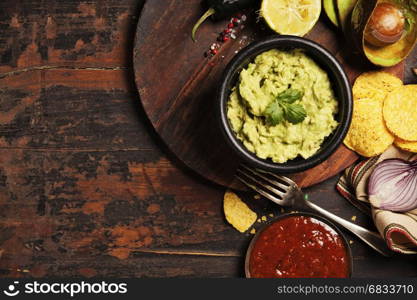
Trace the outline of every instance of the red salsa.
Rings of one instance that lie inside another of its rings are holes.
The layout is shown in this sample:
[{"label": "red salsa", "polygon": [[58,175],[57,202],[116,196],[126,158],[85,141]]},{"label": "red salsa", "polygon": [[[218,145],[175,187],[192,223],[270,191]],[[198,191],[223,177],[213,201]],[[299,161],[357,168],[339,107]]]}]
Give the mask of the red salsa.
[{"label": "red salsa", "polygon": [[341,236],[332,228],[323,222],[312,217],[299,215],[288,217],[273,223],[261,232],[253,247],[249,260],[249,267],[251,278],[341,278],[349,276],[350,269],[349,260],[345,244]]}]

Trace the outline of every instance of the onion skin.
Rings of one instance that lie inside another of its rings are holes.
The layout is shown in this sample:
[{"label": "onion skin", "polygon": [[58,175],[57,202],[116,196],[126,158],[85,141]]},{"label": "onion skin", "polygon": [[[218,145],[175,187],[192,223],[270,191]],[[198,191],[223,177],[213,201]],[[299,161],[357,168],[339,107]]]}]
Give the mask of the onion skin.
[{"label": "onion skin", "polygon": [[388,3],[381,3],[376,6],[365,30],[365,40],[370,44],[377,47],[382,47],[387,45],[392,44],[400,40],[403,35],[405,28],[405,18],[401,10],[395,5]]},{"label": "onion skin", "polygon": [[400,159],[387,159],[377,165],[369,178],[368,185],[368,193],[370,202],[376,207],[385,210],[396,212],[406,212],[417,208],[417,160],[413,161],[408,161]]}]

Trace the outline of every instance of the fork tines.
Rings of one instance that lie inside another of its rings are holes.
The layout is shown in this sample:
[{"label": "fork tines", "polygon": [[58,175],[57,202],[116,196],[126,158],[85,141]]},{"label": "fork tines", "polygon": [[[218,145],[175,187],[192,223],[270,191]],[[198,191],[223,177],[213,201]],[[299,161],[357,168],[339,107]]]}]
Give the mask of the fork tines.
[{"label": "fork tines", "polygon": [[253,169],[248,167],[242,164],[237,171],[237,179],[250,188],[255,191],[274,202],[281,205],[284,197],[290,189],[293,183],[290,179],[273,174],[273,173],[257,169]]}]

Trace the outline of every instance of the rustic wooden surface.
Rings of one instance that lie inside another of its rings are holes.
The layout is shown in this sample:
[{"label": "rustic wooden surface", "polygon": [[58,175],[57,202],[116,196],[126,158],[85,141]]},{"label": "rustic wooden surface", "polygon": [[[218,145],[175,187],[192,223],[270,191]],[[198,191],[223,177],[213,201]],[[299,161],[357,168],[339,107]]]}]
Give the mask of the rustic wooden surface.
[{"label": "rustic wooden surface", "polygon": [[[243,256],[251,235],[240,234],[226,224],[221,209],[224,189],[209,183],[184,167],[166,148],[155,133],[140,106],[132,69],[133,39],[142,1],[131,0],[85,1],[6,1],[0,3],[0,277],[50,277],[54,276],[115,277],[235,277],[243,275]],[[399,256],[389,259],[382,257],[350,236],[353,242],[354,277],[417,276],[417,258],[408,256]],[[357,223],[371,227],[370,220],[361,214],[335,192],[336,176],[321,184],[306,190],[315,202],[345,218],[358,217]],[[279,213],[279,209],[264,201],[242,194],[260,214]],[[407,66],[407,82],[417,82],[408,67],[417,65],[414,53]]]}]

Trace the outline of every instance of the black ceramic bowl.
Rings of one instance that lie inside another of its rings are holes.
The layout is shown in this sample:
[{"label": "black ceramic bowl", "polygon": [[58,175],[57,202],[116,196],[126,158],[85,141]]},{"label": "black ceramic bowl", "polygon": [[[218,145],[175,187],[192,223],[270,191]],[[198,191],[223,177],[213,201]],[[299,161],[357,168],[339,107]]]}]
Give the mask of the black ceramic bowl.
[{"label": "black ceramic bowl", "polygon": [[253,249],[259,238],[263,232],[273,224],[282,220],[289,217],[299,216],[303,216],[312,218],[317,220],[327,225],[339,235],[343,243],[344,247],[346,251],[348,271],[348,278],[352,277],[353,267],[353,258],[350,246],[346,238],[339,228],[326,218],[313,213],[303,212],[297,212],[295,213],[289,213],[283,214],[277,217],[270,221],[266,224],[255,234],[250,243],[246,253],[245,260],[245,274],[246,278],[252,278],[250,271],[250,261]]},{"label": "black ceramic bowl", "polygon": [[[347,76],[342,67],[335,57],[321,46],[314,42],[303,38],[292,36],[277,36],[255,42],[240,51],[227,66],[222,77],[221,84],[218,94],[221,127],[229,144],[245,162],[255,167],[281,173],[291,173],[300,172],[313,167],[319,164],[328,158],[339,146],[342,142],[348,130],[351,120],[353,103],[351,89]],[[229,123],[227,116],[227,103],[232,89],[237,83],[241,70],[254,60],[257,55],[272,49],[290,50],[293,49],[303,49],[307,55],[317,63],[328,73],[335,95],[339,102],[339,111],[336,117],[339,124],[333,133],[324,140],[319,151],[309,158],[305,159],[298,157],[285,163],[275,163],[269,159],[262,159],[246,149],[242,142],[237,139]]]}]

